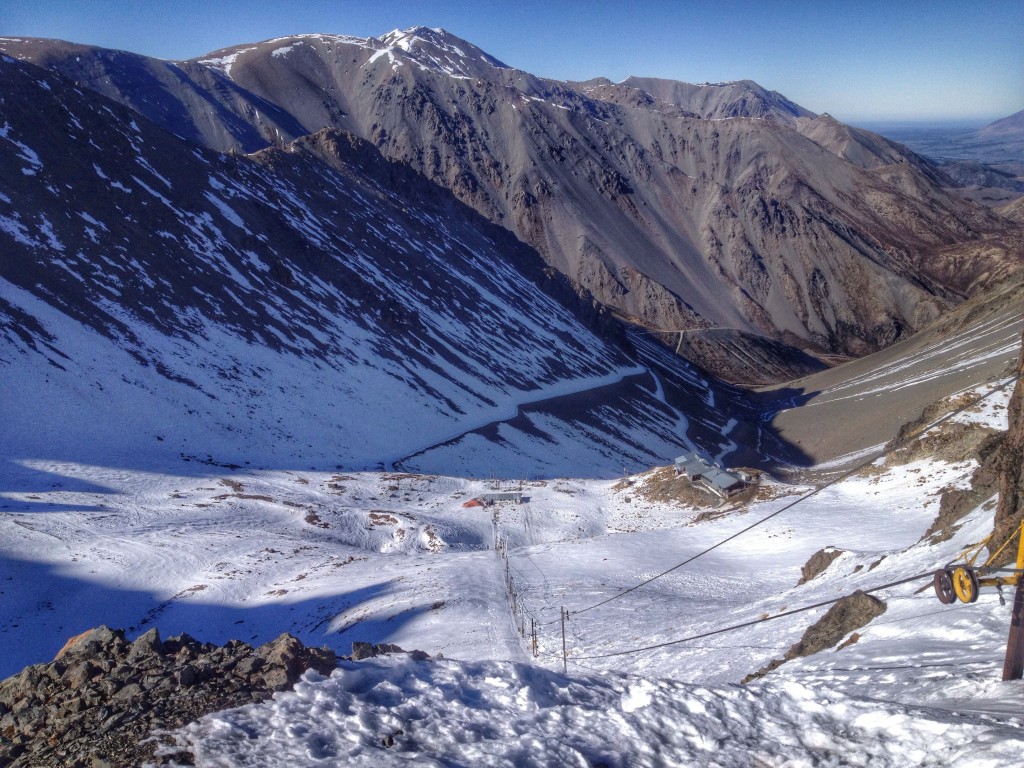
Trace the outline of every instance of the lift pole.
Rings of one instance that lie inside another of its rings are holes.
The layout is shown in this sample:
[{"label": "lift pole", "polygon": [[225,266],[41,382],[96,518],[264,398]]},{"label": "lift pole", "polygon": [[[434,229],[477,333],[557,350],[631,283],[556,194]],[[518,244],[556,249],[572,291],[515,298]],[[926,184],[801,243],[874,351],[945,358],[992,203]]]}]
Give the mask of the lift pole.
[{"label": "lift pole", "polygon": [[561,623],[562,639],[563,661],[563,672],[567,673],[567,658],[566,637],[565,626],[568,613],[563,606],[561,609]]},{"label": "lift pole", "polygon": [[1003,681],[1018,680],[1024,678],[1024,571],[1024,526],[1019,533],[1019,541],[1016,565],[1016,585],[1011,616],[1011,620],[1003,672]]}]

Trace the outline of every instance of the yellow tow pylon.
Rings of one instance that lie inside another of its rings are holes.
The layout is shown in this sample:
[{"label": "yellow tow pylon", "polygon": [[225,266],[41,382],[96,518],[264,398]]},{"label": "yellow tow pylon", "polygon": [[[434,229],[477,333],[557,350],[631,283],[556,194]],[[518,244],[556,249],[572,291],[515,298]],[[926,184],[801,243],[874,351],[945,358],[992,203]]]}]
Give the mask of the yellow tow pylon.
[{"label": "yellow tow pylon", "polygon": [[[1024,526],[1023,520],[1001,546],[980,565],[976,564],[984,547],[991,540],[991,536],[967,548],[951,563],[936,571],[933,580],[933,584],[937,598],[944,604],[950,604],[958,599],[964,603],[973,603],[977,601],[981,587],[990,587],[1017,586],[1024,566],[1024,538],[1019,538],[1016,567],[1011,570],[997,568],[992,564]],[[960,560],[963,564],[955,564]]]},{"label": "yellow tow pylon", "polygon": [[[1018,680],[1024,677],[1024,576],[1024,520],[1001,546],[980,566],[976,565],[980,553],[992,536],[964,550],[954,562],[936,571],[933,580],[934,591],[940,602],[950,604],[957,600],[967,604],[977,602],[981,587],[994,586],[1001,590],[1003,586],[1016,586],[1011,616],[1011,621],[1003,672],[1003,681]],[[992,565],[1016,534],[1018,538],[1018,552],[1014,569],[1001,569]],[[962,565],[953,563],[963,560]]]}]

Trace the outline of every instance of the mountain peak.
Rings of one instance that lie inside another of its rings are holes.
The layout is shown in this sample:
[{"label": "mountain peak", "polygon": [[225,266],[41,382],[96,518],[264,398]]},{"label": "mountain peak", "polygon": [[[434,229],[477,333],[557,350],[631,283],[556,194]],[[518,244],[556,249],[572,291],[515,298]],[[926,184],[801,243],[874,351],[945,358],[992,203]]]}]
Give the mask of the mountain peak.
[{"label": "mountain peak", "polygon": [[399,49],[423,66],[444,71],[457,76],[478,76],[481,62],[489,68],[509,69],[508,65],[491,56],[476,46],[440,28],[430,28],[423,26],[414,26],[404,30],[395,29],[379,38],[376,42],[382,42],[390,49]]},{"label": "mountain peak", "polygon": [[414,39],[418,37],[427,40],[438,40],[457,39],[441,27],[431,28],[421,25],[416,25],[403,30],[397,28],[383,35],[381,39],[398,45],[401,41]]}]

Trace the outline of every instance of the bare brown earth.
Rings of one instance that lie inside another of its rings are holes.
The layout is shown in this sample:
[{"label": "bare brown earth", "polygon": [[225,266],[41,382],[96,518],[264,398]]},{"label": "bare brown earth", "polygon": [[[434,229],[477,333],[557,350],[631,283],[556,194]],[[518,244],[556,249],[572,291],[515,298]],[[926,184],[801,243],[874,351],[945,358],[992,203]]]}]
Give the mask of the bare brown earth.
[{"label": "bare brown earth", "polygon": [[929,405],[980,384],[979,393],[1005,383],[1016,373],[1021,331],[1024,326],[1024,287],[1019,284],[1001,288],[992,294],[965,303],[917,335],[877,353],[789,383],[760,390],[757,395],[770,408],[778,408],[766,417],[767,427],[776,432],[779,439],[805,455],[807,463],[834,463],[832,469],[843,469],[869,457],[873,448],[879,452],[899,435],[902,427],[919,420]]}]

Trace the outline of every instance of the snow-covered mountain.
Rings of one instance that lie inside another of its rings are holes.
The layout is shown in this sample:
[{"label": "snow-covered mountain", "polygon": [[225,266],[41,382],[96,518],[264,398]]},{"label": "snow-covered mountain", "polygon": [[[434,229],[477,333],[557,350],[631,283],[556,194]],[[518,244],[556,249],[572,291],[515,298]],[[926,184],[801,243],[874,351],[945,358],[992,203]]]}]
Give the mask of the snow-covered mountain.
[{"label": "snow-covered mountain", "polygon": [[51,68],[129,106],[171,131],[215,149],[248,151],[287,142],[327,127],[346,130],[373,143],[385,157],[408,165],[535,248],[546,260],[601,301],[649,328],[676,330],[726,327],[828,352],[864,354],[908,335],[969,294],[1019,268],[1022,253],[1019,227],[943,190],[931,168],[906,150],[865,132],[839,127],[748,81],[703,86],[639,79],[616,83],[555,83],[506,66],[448,32],[417,27],[376,38],[305,34],[228,48],[187,62],[168,62],[54,41],[5,39],[1,45],[9,54]]},{"label": "snow-covered mountain", "polygon": [[[716,454],[732,442],[722,435],[734,417],[713,408],[714,400],[742,402],[739,394],[707,379],[648,340],[631,341],[605,310],[545,265],[536,253],[433,184],[353,135],[328,130],[249,156],[225,155],[187,143],[114,103],[37,68],[7,58],[0,92],[5,104],[32,103],[32,109],[4,112],[0,232],[6,247],[0,268],[5,416],[1,427],[7,460],[50,458],[137,463],[156,456],[270,466],[367,468],[392,466],[485,475],[500,469],[520,475],[614,476],[625,466],[649,466],[675,456],[694,441]],[[481,429],[496,452],[454,449],[451,443]]]},{"label": "snow-covered mountain", "polygon": [[[995,531],[998,544],[1019,521],[1024,402],[1020,348],[1024,289],[1012,277],[1017,234],[982,211],[944,195],[931,166],[876,136],[809,113],[754,84],[552,83],[513,69],[442,31],[418,28],[369,39],[309,34],[227,49],[191,62],[169,62],[51,41],[3,40],[0,85],[0,676],[51,658],[69,636],[96,625],[262,643],[285,631],[345,653],[353,641],[391,642],[435,656],[354,662],[266,703],[211,716],[174,734],[203,765],[407,764],[560,765],[1009,765],[1024,745],[1024,686],[998,682],[1010,610],[988,589],[976,603],[940,607],[930,589],[931,574]],[[722,504],[664,466],[685,449],[756,471],[757,486]],[[840,628],[812,654],[792,651],[832,604],[862,589],[884,602],[860,625]],[[803,377],[752,393],[729,386],[680,359],[686,353],[728,371],[763,369],[764,380]],[[784,346],[808,342],[836,351],[884,350],[827,370]],[[516,491],[524,504],[465,505],[493,491]]]},{"label": "snow-covered mountain", "polygon": [[[222,641],[234,637],[257,643],[284,631],[346,651],[351,641],[389,642],[430,652],[434,661],[397,657],[345,664],[327,680],[313,673],[293,692],[268,702],[210,716],[174,735],[202,764],[397,765],[405,761],[549,766],[580,759],[620,766],[677,764],[747,766],[752,756],[768,765],[1005,765],[1024,745],[1024,686],[999,681],[1010,610],[988,589],[976,603],[940,606],[930,588],[931,573],[992,532],[997,490],[985,490],[977,446],[992,445],[1013,409],[1019,446],[1024,388],[1010,404],[1022,322],[996,330],[985,312],[923,349],[906,368],[883,361],[878,371],[891,385],[873,390],[864,370],[826,394],[836,401],[859,386],[885,414],[892,393],[929,387],[926,372],[975,382],[935,401],[926,420],[952,417],[874,462],[829,487],[764,481],[754,498],[716,508],[686,492],[662,470],[616,480],[504,481],[528,496],[526,504],[465,508],[464,501],[495,489],[495,482],[418,474],[235,469],[177,463],[157,472],[41,458],[5,468],[0,533],[4,553],[0,628],[8,669],[49,658],[70,635],[99,622],[128,627],[131,637],[151,627]],[[762,679],[740,686],[738,681],[784,655],[838,598],[871,589],[885,610],[867,625],[841,631],[820,652],[790,659]],[[562,672],[561,607],[571,610],[566,625],[567,674]],[[522,631],[537,626],[537,653]],[[808,570],[817,553],[826,555],[824,569]]]}]

